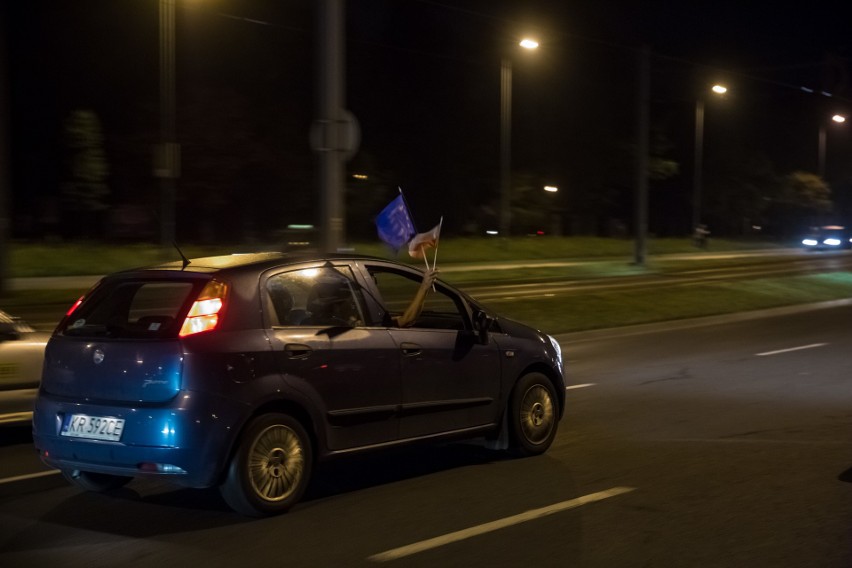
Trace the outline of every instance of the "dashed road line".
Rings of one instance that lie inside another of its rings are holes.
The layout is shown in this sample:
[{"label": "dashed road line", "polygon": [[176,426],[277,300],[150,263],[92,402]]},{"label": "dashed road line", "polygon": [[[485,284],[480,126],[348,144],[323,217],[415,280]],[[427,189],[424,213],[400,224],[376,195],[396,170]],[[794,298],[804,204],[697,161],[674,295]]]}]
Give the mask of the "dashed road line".
[{"label": "dashed road line", "polygon": [[54,475],[61,473],[59,470],[50,470],[36,473],[23,475],[0,479],[0,485],[10,483]]},{"label": "dashed road line", "polygon": [[593,383],[584,383],[586,384],[582,384],[572,385],[566,386],[566,390],[576,389],[590,387],[596,385]]},{"label": "dashed road line", "polygon": [[636,489],[631,487],[615,487],[607,490],[583,496],[544,507],[527,511],[523,513],[472,527],[383,552],[370,556],[368,560],[376,562],[385,562],[398,559],[463,540],[518,524],[534,520],[591,503],[630,492]]},{"label": "dashed road line", "polygon": [[785,349],[778,350],[759,353],[755,354],[755,356],[767,356],[785,353],[796,351],[809,349],[821,347],[827,345],[827,343],[818,343]]}]

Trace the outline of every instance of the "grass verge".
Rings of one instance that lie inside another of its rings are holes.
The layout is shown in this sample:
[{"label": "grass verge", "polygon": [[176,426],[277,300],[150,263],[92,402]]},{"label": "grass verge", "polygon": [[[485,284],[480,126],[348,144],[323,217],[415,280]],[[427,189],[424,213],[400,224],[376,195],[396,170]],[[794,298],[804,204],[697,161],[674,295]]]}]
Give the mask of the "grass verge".
[{"label": "grass verge", "polygon": [[[135,244],[115,245],[92,242],[13,243],[10,249],[9,265],[11,277],[30,277],[104,274],[126,269],[154,264],[167,260],[180,260],[177,251],[172,249],[164,250],[149,244]],[[574,259],[618,259],[624,265],[633,257],[633,240],[623,239],[580,237],[517,237],[509,239],[449,238],[441,240],[438,255],[439,266],[445,263],[469,263],[517,260]],[[274,243],[258,243],[251,245],[227,245],[209,246],[181,245],[182,252],[189,258],[239,252],[281,249]],[[662,254],[696,252],[689,239],[650,239],[648,246],[648,254]],[[720,240],[712,242],[712,251],[779,248],[779,244],[753,240],[732,241]],[[352,247],[354,252],[409,262],[422,262],[410,259],[405,252],[395,255],[379,243],[358,243]]]},{"label": "grass verge", "polygon": [[[852,272],[838,272],[821,274],[720,282],[710,284],[690,285],[602,292],[576,293],[533,299],[505,301],[489,301],[488,305],[499,313],[554,334],[724,314],[806,303],[852,298]],[[58,321],[64,312],[85,290],[29,290],[14,293],[4,299],[3,308],[15,315],[47,321]]]},{"label": "grass verge", "polygon": [[[576,292],[545,298],[487,302],[498,312],[553,333],[561,333],[720,314],[852,297],[852,275],[848,271],[814,275],[790,276],[614,291]],[[701,269],[744,263],[743,259],[692,258],[685,260],[650,258],[645,267],[630,264],[632,241],[616,239],[543,237],[508,239],[447,239],[441,242],[438,265],[447,269],[441,277],[463,289],[468,285],[497,280],[504,283],[631,276],[646,274],[674,273],[694,268],[698,259]],[[105,274],[118,270],[175,259],[177,253],[165,252],[152,245],[115,246],[96,243],[14,245],[10,261],[13,276],[24,277]],[[85,290],[25,290],[5,294],[0,306],[14,315],[39,318],[43,321],[58,320],[64,312]],[[507,260],[544,260],[555,259],[584,261],[556,267],[475,270],[476,264]],[[687,239],[653,239],[648,248],[656,254],[696,252]],[[713,241],[711,252],[763,248],[773,248],[773,244],[750,241]],[[182,251],[189,257],[245,252],[247,247],[211,247],[185,246]],[[358,252],[388,258],[394,256],[378,244],[356,246]],[[748,259],[749,264],[774,261],[769,257]],[[276,247],[254,246],[253,250],[270,250]]]},{"label": "grass verge", "polygon": [[809,275],[721,282],[709,284],[676,286],[663,288],[576,294],[546,298],[489,303],[497,312],[532,325],[550,333],[562,333],[724,314],[815,302],[852,298],[852,274],[844,272]]}]

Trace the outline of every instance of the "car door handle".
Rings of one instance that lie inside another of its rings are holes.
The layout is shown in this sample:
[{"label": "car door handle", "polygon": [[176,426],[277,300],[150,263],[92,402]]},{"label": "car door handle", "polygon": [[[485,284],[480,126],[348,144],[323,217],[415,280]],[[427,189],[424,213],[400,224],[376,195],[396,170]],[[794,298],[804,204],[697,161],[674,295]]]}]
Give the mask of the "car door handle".
[{"label": "car door handle", "polygon": [[287,356],[292,359],[296,359],[307,358],[311,354],[312,350],[309,346],[302,344],[285,344],[284,351]]},{"label": "car door handle", "polygon": [[414,356],[418,355],[422,353],[422,348],[419,344],[408,342],[404,342],[400,344],[400,348],[405,356]]}]

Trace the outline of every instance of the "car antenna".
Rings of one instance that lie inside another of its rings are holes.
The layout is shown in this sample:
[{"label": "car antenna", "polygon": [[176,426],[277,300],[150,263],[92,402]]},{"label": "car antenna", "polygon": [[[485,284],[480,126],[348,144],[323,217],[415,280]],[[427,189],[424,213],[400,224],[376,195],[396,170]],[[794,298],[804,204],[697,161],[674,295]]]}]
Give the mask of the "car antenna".
[{"label": "car antenna", "polygon": [[176,241],[173,241],[173,245],[181,257],[182,261],[182,270],[183,270],[190,264],[190,260],[183,254],[181,250],[178,246]]}]

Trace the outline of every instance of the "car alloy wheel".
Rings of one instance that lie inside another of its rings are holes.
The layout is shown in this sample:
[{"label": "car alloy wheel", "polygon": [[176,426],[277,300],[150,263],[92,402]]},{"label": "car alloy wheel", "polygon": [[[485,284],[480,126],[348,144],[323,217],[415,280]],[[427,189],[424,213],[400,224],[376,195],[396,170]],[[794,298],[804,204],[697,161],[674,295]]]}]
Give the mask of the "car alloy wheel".
[{"label": "car alloy wheel", "polygon": [[291,495],[298,485],[305,472],[305,464],[301,441],[296,433],[286,425],[277,424],[268,427],[257,436],[249,450],[249,476],[254,492],[263,499],[272,502],[282,501]]},{"label": "car alloy wheel", "polygon": [[528,389],[522,399],[520,411],[520,423],[524,437],[531,443],[537,445],[543,443],[548,437],[553,426],[555,415],[552,398],[548,390],[538,383]]},{"label": "car alloy wheel", "polygon": [[285,512],[300,499],[306,488],[310,478],[312,467],[313,451],[310,438],[302,424],[291,415],[273,413],[259,416],[249,423],[242,435],[236,451],[229,465],[224,482],[220,485],[220,493],[230,507],[242,514],[250,516],[266,516]]},{"label": "car alloy wheel", "polygon": [[520,378],[514,388],[509,404],[509,429],[511,442],[510,448],[516,455],[527,456],[541,454],[548,449],[556,435],[558,411],[554,388],[548,377],[540,373],[530,373]]}]

